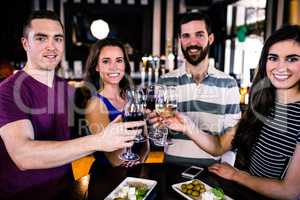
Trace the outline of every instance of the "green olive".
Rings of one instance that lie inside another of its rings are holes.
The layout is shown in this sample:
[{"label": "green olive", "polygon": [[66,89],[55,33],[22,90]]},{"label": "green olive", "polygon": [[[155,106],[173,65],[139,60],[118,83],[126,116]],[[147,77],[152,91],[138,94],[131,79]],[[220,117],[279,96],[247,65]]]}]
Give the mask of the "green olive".
[{"label": "green olive", "polygon": [[193,190],[189,189],[188,191],[187,189],[187,194],[190,195],[192,194]]},{"label": "green olive", "polygon": [[201,188],[200,185],[195,185],[193,189],[195,191],[200,191]]},{"label": "green olive", "polygon": [[182,184],[181,187],[181,189],[183,189],[187,188],[187,184]]},{"label": "green olive", "polygon": [[200,196],[200,193],[197,191],[193,191],[191,195],[194,197],[196,197]]},{"label": "green olive", "polygon": [[201,182],[198,180],[193,180],[192,183],[194,185],[199,185]]},{"label": "green olive", "polygon": [[184,193],[187,193],[187,188],[185,188],[183,189],[180,190]]},{"label": "green olive", "polygon": [[191,183],[187,185],[187,189],[193,189],[194,185],[193,187],[193,183],[192,185]]}]

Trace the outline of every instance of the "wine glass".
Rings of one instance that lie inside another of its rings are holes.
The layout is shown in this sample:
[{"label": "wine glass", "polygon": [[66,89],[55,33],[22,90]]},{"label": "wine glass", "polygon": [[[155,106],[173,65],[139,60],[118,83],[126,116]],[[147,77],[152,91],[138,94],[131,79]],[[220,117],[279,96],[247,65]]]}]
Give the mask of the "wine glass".
[{"label": "wine glass", "polygon": [[177,111],[177,98],[176,87],[174,86],[167,86],[166,93],[166,99],[164,112],[162,117],[168,118],[169,117],[173,117],[175,114],[176,109]]},{"label": "wine glass", "polygon": [[154,138],[152,140],[154,144],[154,145],[158,146],[163,147],[167,144],[168,144],[167,142],[168,132],[168,128],[163,126],[164,127],[158,127],[156,130],[156,134]]},{"label": "wine glass", "polygon": [[[152,104],[151,106],[156,113],[159,114],[163,112],[165,105],[165,100],[166,86],[157,84],[152,87],[155,87],[151,90],[153,90],[154,97],[153,101],[155,101],[150,103]],[[161,134],[159,134],[158,129],[159,128],[153,128],[149,133],[149,137],[153,142],[161,137]]]},{"label": "wine glass", "polygon": [[146,109],[148,109],[152,111],[155,110],[155,85],[151,85],[147,87],[146,90],[146,96],[145,94],[146,98]]},{"label": "wine glass", "polygon": [[[134,100],[135,104],[135,108],[134,115],[136,115],[135,118],[135,120],[144,120],[145,118],[145,96],[142,88],[139,88],[135,90]],[[147,140],[146,133],[146,126],[142,126],[138,128],[141,129],[141,133],[138,134],[135,139],[135,143],[141,143],[146,141]]]},{"label": "wine glass", "polygon": [[166,86],[162,85],[156,85],[155,90],[155,110],[158,115],[159,115],[164,112],[165,105],[166,101]]},{"label": "wine glass", "polygon": [[[135,89],[131,89],[126,91],[127,97],[127,104],[125,105],[124,112],[124,120],[125,122],[134,121],[144,120],[143,106],[143,102],[142,100],[143,96],[140,90]],[[121,160],[126,161],[136,161],[140,159],[140,158],[137,154],[133,153],[131,147],[125,148],[125,151],[119,156]],[[141,134],[138,134],[135,139],[135,142],[145,141],[145,137]],[[142,133],[144,132],[144,126],[140,126],[142,127],[137,127],[137,129],[141,129]]]},{"label": "wine glass", "polygon": [[[177,101],[176,86],[166,86],[158,85],[155,91],[155,110],[158,115],[163,118],[173,117],[175,114],[176,109],[177,111]],[[167,139],[161,137],[165,136],[164,137],[168,134],[162,134],[162,131],[166,131],[164,130],[167,129],[164,125],[160,124],[159,127],[158,127],[150,132],[149,137],[152,140],[155,145],[159,146],[163,146],[164,142],[156,142],[159,141]]]}]

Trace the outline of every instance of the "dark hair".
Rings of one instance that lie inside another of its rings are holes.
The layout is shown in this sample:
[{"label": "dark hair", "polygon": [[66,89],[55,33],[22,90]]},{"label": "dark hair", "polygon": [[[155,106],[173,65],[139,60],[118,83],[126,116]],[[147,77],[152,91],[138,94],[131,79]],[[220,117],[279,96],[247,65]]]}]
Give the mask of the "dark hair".
[{"label": "dark hair", "polygon": [[[262,50],[259,62],[259,66],[252,85],[250,92],[249,106],[243,115],[243,116],[238,125],[235,137],[232,142],[233,147],[238,149],[237,160],[239,167],[245,167],[249,166],[249,160],[252,148],[253,148],[260,134],[264,121],[265,117],[268,115],[275,104],[276,92],[276,88],[272,84],[270,80],[267,76],[266,67],[267,59],[269,51],[272,45],[279,42],[288,40],[292,40],[299,44],[300,44],[300,25],[286,25],[281,28],[273,33],[266,41]],[[300,87],[300,81],[299,83],[299,89]]]},{"label": "dark hair", "polygon": [[198,12],[189,12],[182,14],[182,15],[179,22],[178,29],[178,33],[177,31],[179,38],[181,34],[181,25],[184,24],[188,23],[188,22],[197,20],[198,21],[204,21],[206,25],[206,27],[208,34],[211,34],[212,32],[212,27],[210,18],[206,14]]},{"label": "dark hair", "polygon": [[62,23],[59,17],[55,12],[48,10],[35,10],[37,11],[32,11],[25,23],[23,27],[23,36],[26,37],[27,37],[28,31],[31,25],[31,21],[35,19],[48,19],[53,20],[59,22],[63,30],[64,30],[63,24]]},{"label": "dark hair", "polygon": [[101,89],[103,87],[103,83],[102,82],[98,71],[96,71],[96,68],[98,64],[100,54],[102,49],[107,46],[112,46],[119,47],[122,51],[124,55],[125,67],[125,75],[119,84],[121,94],[119,94],[123,97],[125,97],[125,93],[128,88],[129,88],[131,84],[131,80],[129,76],[131,71],[128,56],[123,45],[119,40],[111,38],[107,38],[105,39],[99,40],[91,47],[90,52],[85,65],[86,73],[85,81],[88,83],[92,84],[96,89],[97,90]]}]

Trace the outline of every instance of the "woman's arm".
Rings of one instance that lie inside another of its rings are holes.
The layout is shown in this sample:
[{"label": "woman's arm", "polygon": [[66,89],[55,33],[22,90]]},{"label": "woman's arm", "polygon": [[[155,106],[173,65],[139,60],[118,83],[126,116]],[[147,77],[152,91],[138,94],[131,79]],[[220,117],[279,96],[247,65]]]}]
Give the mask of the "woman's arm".
[{"label": "woman's arm", "polygon": [[[103,102],[98,99],[100,98],[93,98],[88,102],[87,106],[86,119],[88,123],[89,130],[90,130],[92,134],[95,134],[106,127],[110,122],[109,117],[109,112]],[[123,150],[124,149],[120,149],[112,152],[104,152],[104,154],[111,164],[113,166],[117,166],[122,165],[123,161],[119,159],[119,155]]]},{"label": "woman's arm", "polygon": [[91,133],[94,134],[98,133],[107,126],[110,122],[109,118],[108,113],[109,112],[106,107],[99,99],[95,97],[88,101],[86,109],[85,117],[87,121],[88,126]]},{"label": "woman's arm", "polygon": [[287,174],[283,180],[278,180],[267,178],[252,176],[244,171],[238,170],[226,164],[216,164],[210,167],[209,170],[214,173],[226,179],[232,180],[253,190],[259,193],[272,198],[277,199],[286,199],[284,200],[291,199],[296,200],[300,195],[300,164],[299,166],[300,160],[300,144],[298,144],[291,162],[288,168]]},{"label": "woman's arm", "polygon": [[175,117],[165,119],[163,122],[167,127],[173,130],[184,133],[185,134],[191,139],[202,149],[208,153],[214,156],[218,156],[223,154],[232,148],[231,143],[233,139],[236,132],[236,128],[231,128],[226,131],[222,136],[214,136],[204,132],[197,127],[196,126],[193,121],[186,116],[180,113],[176,113]]}]

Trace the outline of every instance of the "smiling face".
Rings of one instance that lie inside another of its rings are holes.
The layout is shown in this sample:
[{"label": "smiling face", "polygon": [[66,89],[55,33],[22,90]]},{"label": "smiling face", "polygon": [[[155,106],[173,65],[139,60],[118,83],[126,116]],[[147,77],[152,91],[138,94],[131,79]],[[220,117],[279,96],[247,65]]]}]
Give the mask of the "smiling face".
[{"label": "smiling face", "polygon": [[182,51],[185,58],[189,63],[195,66],[197,65],[208,56],[209,47],[212,43],[214,39],[214,38],[213,34],[208,34],[205,22],[202,20],[195,20],[181,25],[181,32],[180,39]]},{"label": "smiling face", "polygon": [[49,19],[35,19],[31,21],[31,25],[28,29],[27,36],[22,38],[22,44],[27,54],[28,62],[29,67],[36,69],[43,70],[54,70],[58,64],[61,60],[64,52],[64,35],[63,30],[61,24],[57,21]]},{"label": "smiling face", "polygon": [[120,48],[116,46],[106,46],[101,49],[98,62],[97,70],[100,74],[100,76],[104,84],[113,84],[113,85],[117,84],[121,81],[125,74],[125,63],[124,54],[121,48]]},{"label": "smiling face", "polygon": [[266,68],[268,78],[270,79],[274,87],[280,90],[299,90],[300,72],[300,47],[299,43],[298,43],[293,40],[286,40],[274,44],[270,48],[267,59]]}]

